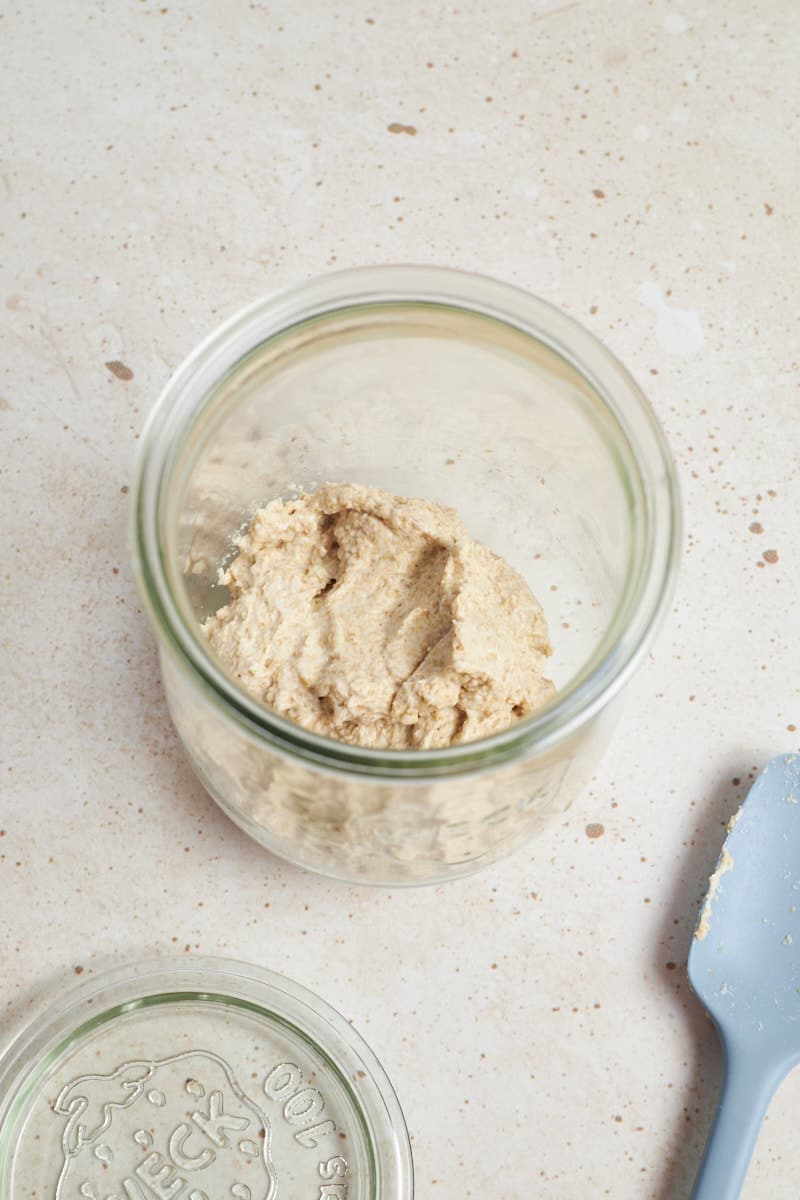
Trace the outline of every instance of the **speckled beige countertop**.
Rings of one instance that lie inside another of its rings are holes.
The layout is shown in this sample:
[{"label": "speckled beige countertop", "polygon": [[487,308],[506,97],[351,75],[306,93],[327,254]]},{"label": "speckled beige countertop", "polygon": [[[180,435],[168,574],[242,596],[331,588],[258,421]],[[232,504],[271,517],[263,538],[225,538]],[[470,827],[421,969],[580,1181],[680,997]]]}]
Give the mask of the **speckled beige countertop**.
[{"label": "speckled beige countertop", "polygon": [[[797,74],[800,32],[792,0],[712,0],[698,4],[601,0],[432,6],[196,0],[64,0],[55,5],[8,3],[0,16],[5,153],[0,173],[3,340],[0,393],[4,567],[0,947],[3,1034],[66,978],[150,952],[231,954],[279,969],[321,993],[357,1024],[389,1070],[409,1119],[420,1198],[678,1200],[688,1194],[712,1112],[720,1063],[714,1036],[688,988],[683,971],[692,925],[729,816],[758,764],[797,745],[800,462]],[[540,842],[480,876],[436,890],[361,891],[305,875],[270,859],[224,818],[191,775],[167,719],[154,650],[126,562],[126,493],[143,418],[172,370],[203,334],[250,299],[331,268],[397,259],[474,267],[530,288],[581,320],[622,358],[651,396],[679,461],[688,524],[683,569],[672,618],[630,689],[626,718],[588,793]],[[767,1120],[745,1192],[747,1200],[794,1198],[800,1162],[795,1130],[800,1076],[782,1088]]]}]

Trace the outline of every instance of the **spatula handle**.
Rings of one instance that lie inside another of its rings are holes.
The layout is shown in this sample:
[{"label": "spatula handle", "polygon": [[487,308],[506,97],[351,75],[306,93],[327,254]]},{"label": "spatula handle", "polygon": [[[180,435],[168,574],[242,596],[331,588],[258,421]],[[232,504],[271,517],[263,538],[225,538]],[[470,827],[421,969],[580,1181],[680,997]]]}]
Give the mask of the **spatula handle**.
[{"label": "spatula handle", "polygon": [[692,1194],[692,1200],[738,1200],[763,1119],[770,1101],[785,1072],[771,1062],[769,1058],[757,1058],[754,1054],[728,1051],[725,1056],[724,1076],[717,1112]]}]

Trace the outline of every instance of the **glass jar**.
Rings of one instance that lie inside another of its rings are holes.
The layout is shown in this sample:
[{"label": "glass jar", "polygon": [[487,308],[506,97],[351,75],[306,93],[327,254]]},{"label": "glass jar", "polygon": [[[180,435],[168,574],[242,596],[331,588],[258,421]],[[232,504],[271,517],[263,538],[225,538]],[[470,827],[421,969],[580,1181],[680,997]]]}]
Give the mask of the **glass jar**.
[{"label": "glass jar", "polygon": [[[666,443],[652,411],[632,378],[591,334],[540,299],[485,277],[440,268],[389,266],[335,273],[259,302],[214,332],[183,364],[166,387],[146,427],[133,499],[134,559],[144,601],[158,638],[165,690],[174,723],[200,779],[226,812],[265,847],[299,865],[347,880],[396,884],[442,881],[474,870],[523,844],[581,791],[608,737],[611,701],[640,662],[671,596],[680,540],[676,477]],[[263,503],[331,481],[353,481],[454,506],[470,532],[520,571],[544,607],[554,647],[550,673],[558,692],[549,706],[492,737],[439,750],[388,751],[351,746],[307,731],[245,693],[214,657],[200,625],[228,599],[217,573],[235,554],[235,539]]]}]

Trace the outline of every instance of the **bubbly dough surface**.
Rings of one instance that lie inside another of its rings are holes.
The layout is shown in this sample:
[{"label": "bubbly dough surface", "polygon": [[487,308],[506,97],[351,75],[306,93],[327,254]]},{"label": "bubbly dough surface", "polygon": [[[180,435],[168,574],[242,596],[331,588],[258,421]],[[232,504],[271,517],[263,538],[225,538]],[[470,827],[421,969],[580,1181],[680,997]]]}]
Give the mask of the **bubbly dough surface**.
[{"label": "bubbly dough surface", "polygon": [[257,512],[238,544],[238,555],[219,578],[230,590],[231,601],[204,623],[205,634],[225,667],[248,692],[284,716],[317,733],[360,746],[399,749],[439,748],[483,737],[507,727],[549,701],[556,690],[543,673],[551,647],[542,610],[522,577],[497,555],[470,537],[455,510],[427,500],[399,497],[371,487],[337,482],[294,500],[275,500]]}]

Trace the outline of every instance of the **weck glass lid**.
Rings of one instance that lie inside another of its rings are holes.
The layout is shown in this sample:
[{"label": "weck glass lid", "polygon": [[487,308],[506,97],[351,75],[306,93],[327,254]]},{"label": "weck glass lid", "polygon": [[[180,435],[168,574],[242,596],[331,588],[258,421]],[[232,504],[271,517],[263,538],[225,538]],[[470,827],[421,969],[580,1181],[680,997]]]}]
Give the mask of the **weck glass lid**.
[{"label": "weck glass lid", "polygon": [[313,994],[270,971],[236,962],[193,958],[177,963],[154,960],[120,969],[73,987],[30,1023],[0,1059],[0,1200],[410,1200],[413,1192],[410,1147],[404,1120],[392,1087],[374,1055],[343,1018]]}]

